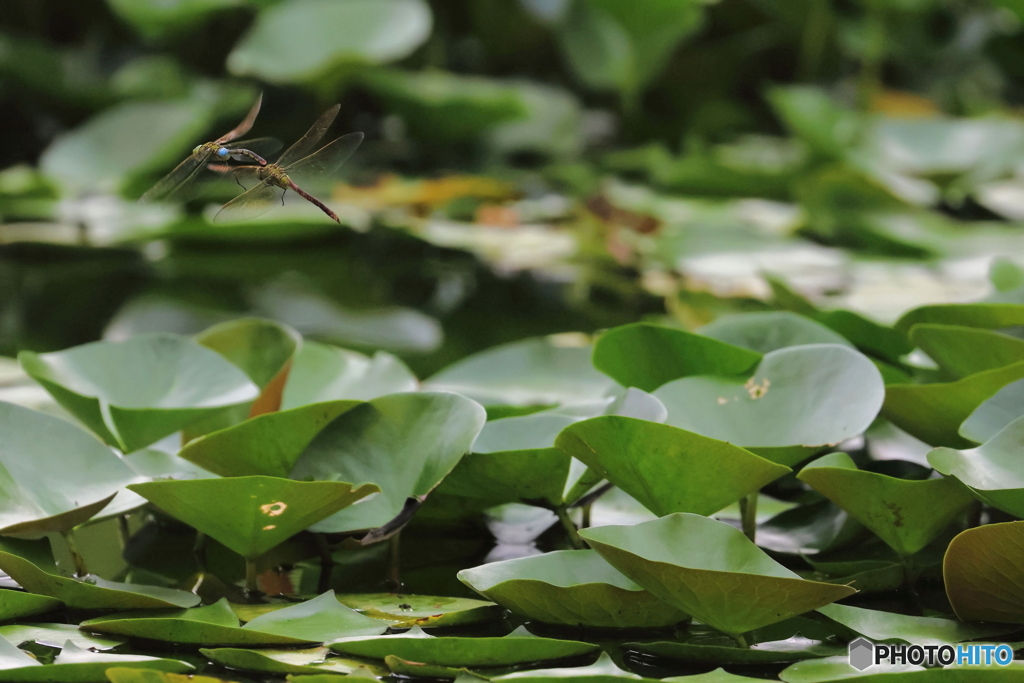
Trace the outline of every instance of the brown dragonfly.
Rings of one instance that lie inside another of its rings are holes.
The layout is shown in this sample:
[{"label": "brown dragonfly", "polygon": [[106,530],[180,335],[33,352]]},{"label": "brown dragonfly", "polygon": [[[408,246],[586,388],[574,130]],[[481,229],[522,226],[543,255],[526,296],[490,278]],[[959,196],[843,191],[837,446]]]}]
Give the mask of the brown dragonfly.
[{"label": "brown dragonfly", "polygon": [[263,155],[271,155],[281,148],[281,142],[272,138],[258,138],[227,145],[250,130],[260,110],[262,99],[262,93],[243,120],[234,129],[212,142],[204,143],[195,147],[191,155],[157,183],[139,199],[144,202],[176,199],[181,200],[189,198],[191,192],[195,187],[195,180],[200,176],[202,169],[212,162],[229,160],[253,162],[261,166],[268,164]]},{"label": "brown dragonfly", "polygon": [[[214,164],[209,167],[216,171],[234,173],[236,178],[255,177],[257,184],[223,206],[213,219],[217,221],[239,221],[258,217],[273,208],[279,201],[283,205],[285,195],[289,189],[313,204],[335,221],[340,223],[338,216],[318,199],[305,191],[296,182],[332,174],[353,154],[364,138],[363,133],[351,133],[343,136],[314,151],[340,110],[340,105],[335,105],[324,113],[302,138],[285,151],[276,162],[264,165],[231,166]],[[283,190],[278,200],[277,188]]]}]

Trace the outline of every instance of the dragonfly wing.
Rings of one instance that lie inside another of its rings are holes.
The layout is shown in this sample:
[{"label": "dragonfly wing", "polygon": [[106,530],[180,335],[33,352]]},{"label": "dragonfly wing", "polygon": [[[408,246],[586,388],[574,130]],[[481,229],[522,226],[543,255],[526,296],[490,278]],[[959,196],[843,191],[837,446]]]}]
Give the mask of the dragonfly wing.
[{"label": "dragonfly wing", "polygon": [[281,166],[292,164],[310,155],[316,148],[322,138],[333,123],[340,109],[340,105],[336,104],[324,113],[320,117],[302,138],[285,151],[276,163]]},{"label": "dragonfly wing", "polygon": [[207,152],[199,156],[191,155],[140,197],[140,201],[149,202],[173,199],[184,200],[189,198],[189,188],[194,188],[194,181],[205,164],[212,155]]},{"label": "dragonfly wing", "polygon": [[[281,149],[282,145],[281,141],[275,138],[265,137],[235,141],[228,147],[231,149],[242,149],[250,151],[260,156],[265,159],[269,159]],[[254,162],[251,158],[243,156],[242,161]]]},{"label": "dragonfly wing", "polygon": [[360,132],[348,134],[336,139],[312,154],[296,162],[292,166],[285,168],[290,178],[298,184],[320,177],[334,174],[352,155],[359,146],[364,138],[364,134]]},{"label": "dragonfly wing", "polygon": [[214,222],[234,222],[248,220],[263,215],[279,203],[282,190],[265,182],[261,182],[224,205],[214,218]]},{"label": "dragonfly wing", "polygon": [[246,116],[235,128],[219,138],[214,142],[217,144],[223,144],[236,139],[245,134],[251,129],[260,110],[262,101],[262,91],[256,101],[249,111]]}]

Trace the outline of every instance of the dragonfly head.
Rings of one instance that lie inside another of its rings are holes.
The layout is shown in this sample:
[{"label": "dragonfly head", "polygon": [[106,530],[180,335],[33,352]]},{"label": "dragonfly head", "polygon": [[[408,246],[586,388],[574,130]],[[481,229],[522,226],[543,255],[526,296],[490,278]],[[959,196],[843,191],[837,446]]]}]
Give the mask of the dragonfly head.
[{"label": "dragonfly head", "polygon": [[192,151],[193,154],[198,154],[201,150],[203,147],[203,145],[197,145]]}]

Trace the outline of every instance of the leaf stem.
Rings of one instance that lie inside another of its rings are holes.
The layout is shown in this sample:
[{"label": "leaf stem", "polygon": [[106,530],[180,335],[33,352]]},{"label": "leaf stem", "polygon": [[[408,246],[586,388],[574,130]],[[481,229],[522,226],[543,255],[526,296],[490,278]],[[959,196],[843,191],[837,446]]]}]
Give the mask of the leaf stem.
[{"label": "leaf stem", "polygon": [[119,539],[122,551],[126,549],[131,537],[129,523],[127,515],[119,515],[117,519]]},{"label": "leaf stem", "polygon": [[571,546],[575,549],[585,549],[586,546],[579,534],[576,526],[565,507],[560,506],[555,508],[555,512],[565,531]]},{"label": "leaf stem", "polygon": [[399,591],[401,587],[400,558],[401,544],[401,530],[390,537],[388,541],[389,545],[389,563],[388,586],[393,591]]},{"label": "leaf stem", "polygon": [[256,561],[247,559],[246,563],[245,592],[247,597],[252,597],[258,593],[258,575]]},{"label": "leaf stem", "polygon": [[759,493],[755,492],[746,496],[739,501],[739,505],[741,517],[742,529],[744,533],[752,542],[756,542],[757,521],[756,520],[758,499]]},{"label": "leaf stem", "polygon": [[728,634],[736,643],[738,647],[746,649],[750,647],[743,633],[739,634]]},{"label": "leaf stem", "polygon": [[73,537],[73,531],[69,530],[61,533],[64,539],[70,553],[75,569],[75,576],[79,578],[85,577],[89,573],[83,557],[78,550],[76,543]]}]

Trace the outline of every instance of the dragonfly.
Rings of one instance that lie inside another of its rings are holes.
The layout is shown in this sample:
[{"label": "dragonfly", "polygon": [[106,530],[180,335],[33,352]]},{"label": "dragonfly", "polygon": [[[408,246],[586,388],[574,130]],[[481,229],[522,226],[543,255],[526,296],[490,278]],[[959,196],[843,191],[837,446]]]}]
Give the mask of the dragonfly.
[{"label": "dragonfly", "polygon": [[212,170],[235,173],[236,180],[243,177],[255,178],[258,183],[224,205],[214,217],[214,221],[239,221],[254,218],[264,214],[276,205],[278,201],[276,189],[281,189],[280,201],[283,206],[285,195],[289,189],[316,206],[334,221],[340,223],[338,216],[322,202],[301,188],[296,182],[332,174],[354,153],[364,138],[361,132],[347,134],[318,149],[316,147],[334,121],[340,109],[340,105],[336,105],[324,112],[302,138],[285,151],[275,163],[243,166],[211,165]]},{"label": "dragonfly", "polygon": [[212,142],[204,143],[195,147],[190,156],[141,196],[140,201],[146,202],[176,199],[182,200],[188,198],[190,189],[194,188],[194,182],[200,175],[202,169],[212,162],[230,160],[252,162],[262,166],[268,163],[262,155],[271,155],[281,147],[280,141],[272,138],[257,138],[227,146],[250,130],[260,110],[262,99],[261,93],[244,119],[233,129]]}]

